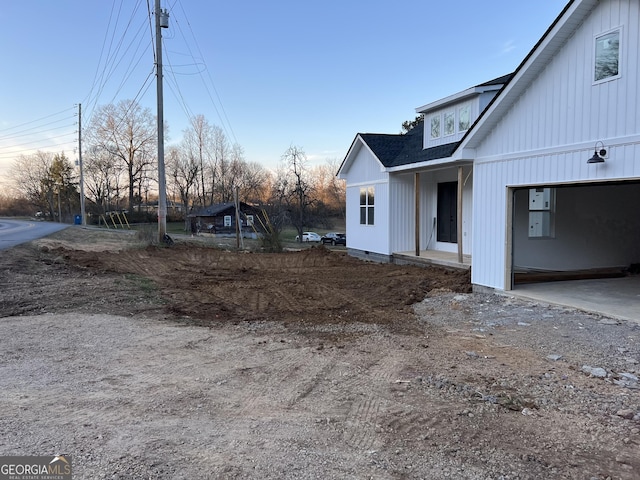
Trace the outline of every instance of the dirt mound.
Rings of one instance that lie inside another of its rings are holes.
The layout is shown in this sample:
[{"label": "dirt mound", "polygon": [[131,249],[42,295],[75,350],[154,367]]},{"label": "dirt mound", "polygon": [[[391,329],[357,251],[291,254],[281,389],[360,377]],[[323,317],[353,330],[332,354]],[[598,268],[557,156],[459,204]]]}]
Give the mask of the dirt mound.
[{"label": "dirt mound", "polygon": [[180,244],[170,248],[151,247],[114,252],[104,251],[89,251],[60,247],[50,250],[50,254],[63,258],[66,264],[82,269],[109,273],[138,275],[153,282],[161,292],[167,311],[184,318],[188,317],[200,324],[225,321],[261,320],[318,324],[327,323],[356,322],[395,325],[412,312],[410,306],[422,299],[433,289],[467,293],[470,289],[469,272],[455,272],[444,269],[369,263],[319,246],[299,251],[276,254],[225,251],[196,244]]}]

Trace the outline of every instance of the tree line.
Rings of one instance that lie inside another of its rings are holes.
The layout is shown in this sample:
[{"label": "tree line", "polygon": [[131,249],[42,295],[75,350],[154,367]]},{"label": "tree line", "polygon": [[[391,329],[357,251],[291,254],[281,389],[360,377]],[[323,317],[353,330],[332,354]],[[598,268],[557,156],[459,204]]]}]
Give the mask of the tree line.
[{"label": "tree line", "polygon": [[[345,184],[334,176],[338,168],[337,160],[328,160],[325,165],[310,167],[303,149],[293,145],[286,150],[276,171],[270,170],[258,163],[246,161],[241,145],[231,143],[221,128],[212,124],[201,114],[193,117],[180,142],[167,148],[165,152],[165,167],[167,187],[168,214],[171,219],[185,218],[185,230],[187,226],[186,214],[214,204],[234,201],[236,191],[241,202],[262,206],[277,221],[294,225],[301,233],[303,227],[321,226],[329,217],[345,214]],[[146,108],[131,100],[99,107],[83,132],[83,174],[86,212],[95,217],[113,211],[126,211],[134,220],[151,220],[157,212],[157,134],[156,117]],[[37,152],[29,155],[22,155],[14,161],[10,175],[15,192],[10,201],[6,194],[0,197],[0,210],[15,209],[17,203],[58,221],[68,221],[79,212],[79,171],[64,153]]]}]

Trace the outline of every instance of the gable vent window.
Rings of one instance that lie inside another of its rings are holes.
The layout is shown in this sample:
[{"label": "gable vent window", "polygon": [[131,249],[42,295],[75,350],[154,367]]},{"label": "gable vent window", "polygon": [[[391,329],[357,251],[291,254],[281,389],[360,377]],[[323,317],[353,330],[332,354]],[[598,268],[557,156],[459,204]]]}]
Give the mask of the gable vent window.
[{"label": "gable vent window", "polygon": [[620,38],[621,28],[595,37],[595,52],[594,75],[594,82],[600,82],[615,79],[620,76],[620,67],[619,63],[620,55]]}]

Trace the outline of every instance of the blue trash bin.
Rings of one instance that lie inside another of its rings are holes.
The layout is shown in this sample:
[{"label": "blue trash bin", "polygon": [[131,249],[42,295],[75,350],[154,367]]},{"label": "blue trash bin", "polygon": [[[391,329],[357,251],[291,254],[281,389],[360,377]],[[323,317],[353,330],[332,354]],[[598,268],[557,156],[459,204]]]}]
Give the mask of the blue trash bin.
[{"label": "blue trash bin", "polygon": [[82,216],[80,215],[75,215],[74,222],[75,225],[81,225],[82,223]]}]

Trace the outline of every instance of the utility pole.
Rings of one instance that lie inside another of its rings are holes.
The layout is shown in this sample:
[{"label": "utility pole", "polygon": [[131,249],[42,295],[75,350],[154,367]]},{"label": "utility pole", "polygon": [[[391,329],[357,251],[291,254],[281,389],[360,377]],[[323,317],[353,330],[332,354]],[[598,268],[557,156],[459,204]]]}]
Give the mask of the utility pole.
[{"label": "utility pole", "polygon": [[81,218],[81,224],[86,225],[85,199],[84,188],[83,166],[82,155],[82,132],[81,109],[81,104],[78,104],[78,123],[79,127],[78,132],[78,160],[80,175],[80,196]]},{"label": "utility pole", "polygon": [[158,237],[159,243],[162,243],[166,234],[166,220],[167,212],[166,189],[165,167],[164,160],[164,137],[163,98],[162,52],[162,28],[168,28],[168,23],[169,15],[167,10],[163,11],[160,7],[160,0],[155,0],[156,38],[157,94],[157,128],[158,172],[158,187],[159,191],[158,202]]}]

